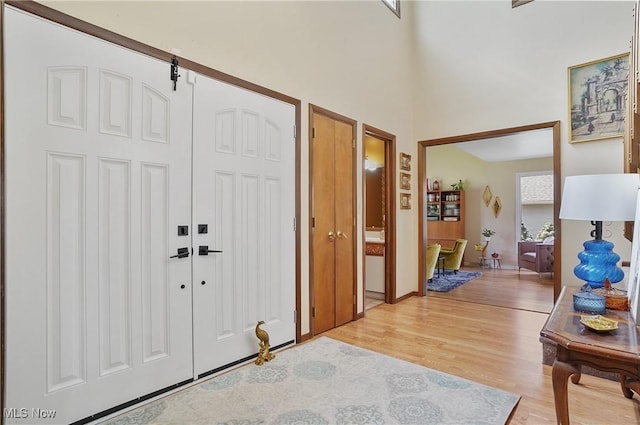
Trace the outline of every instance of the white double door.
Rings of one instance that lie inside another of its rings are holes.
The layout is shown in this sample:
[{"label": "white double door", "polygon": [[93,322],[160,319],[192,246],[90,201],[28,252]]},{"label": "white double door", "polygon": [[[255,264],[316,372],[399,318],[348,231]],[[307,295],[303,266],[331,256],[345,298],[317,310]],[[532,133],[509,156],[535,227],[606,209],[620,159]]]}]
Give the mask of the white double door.
[{"label": "white double door", "polygon": [[[294,151],[293,106],[183,70],[174,92],[168,64],[5,7],[5,31],[6,275],[6,380],[5,421],[10,422],[69,423],[185,381],[256,353],[255,322],[264,319],[274,345],[295,339]],[[201,246],[220,253],[199,254]],[[184,247],[189,256],[177,254]]]}]

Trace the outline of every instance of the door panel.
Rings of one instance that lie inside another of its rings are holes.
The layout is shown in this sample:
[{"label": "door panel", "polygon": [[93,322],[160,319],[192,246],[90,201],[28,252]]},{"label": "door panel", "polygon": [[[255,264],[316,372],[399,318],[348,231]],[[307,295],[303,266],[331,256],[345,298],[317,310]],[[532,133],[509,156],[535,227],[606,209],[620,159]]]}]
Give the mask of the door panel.
[{"label": "door panel", "polygon": [[335,226],[337,234],[336,247],[335,285],[336,289],[336,327],[353,320],[354,320],[355,291],[354,286],[354,239],[355,218],[353,200],[354,186],[353,163],[353,140],[352,125],[339,121],[335,121],[335,201],[336,205],[335,218]]},{"label": "door panel", "polygon": [[[333,167],[335,155],[334,142],[335,134],[334,121],[324,115],[314,114],[313,119],[315,134],[312,141],[313,157],[312,167],[313,171],[313,211],[314,223],[312,236],[313,244],[313,303],[315,311],[313,318],[313,333],[318,334],[335,327],[335,301],[336,295],[335,284],[335,199],[334,192],[335,182]],[[334,236],[330,237],[330,233]]]},{"label": "door panel", "polygon": [[194,234],[194,246],[223,251],[193,257],[194,291],[194,344],[195,374],[199,375],[257,353],[258,349],[255,327],[259,319],[266,322],[263,328],[269,332],[272,346],[295,340],[295,234],[293,226],[295,211],[294,106],[202,76],[198,76],[194,96],[194,225],[208,224],[208,233]]},{"label": "door panel", "polygon": [[341,325],[354,319],[354,245],[353,168],[353,128],[350,124],[336,120],[321,114],[313,113],[314,136],[312,141],[313,205],[312,217],[314,221],[312,238],[313,256],[313,304],[315,311],[313,318],[313,333],[317,334]]},{"label": "door panel", "polygon": [[177,226],[190,224],[191,162],[191,90],[181,80],[175,93],[168,78],[169,65],[6,7],[5,21],[6,139],[6,260],[6,407],[30,406],[56,410],[56,422],[66,424],[192,377],[190,258],[170,258],[180,246],[190,247],[190,237],[177,236]]}]

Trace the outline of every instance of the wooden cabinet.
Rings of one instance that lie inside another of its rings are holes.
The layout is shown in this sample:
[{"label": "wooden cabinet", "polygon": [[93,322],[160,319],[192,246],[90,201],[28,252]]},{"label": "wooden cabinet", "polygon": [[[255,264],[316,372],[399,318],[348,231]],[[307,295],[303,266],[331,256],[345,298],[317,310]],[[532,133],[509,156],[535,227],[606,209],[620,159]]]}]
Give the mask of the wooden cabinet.
[{"label": "wooden cabinet", "polygon": [[455,239],[465,239],[465,192],[458,190],[448,190],[444,191],[427,191],[425,216],[426,214],[428,244],[439,243],[444,247],[453,247]]}]

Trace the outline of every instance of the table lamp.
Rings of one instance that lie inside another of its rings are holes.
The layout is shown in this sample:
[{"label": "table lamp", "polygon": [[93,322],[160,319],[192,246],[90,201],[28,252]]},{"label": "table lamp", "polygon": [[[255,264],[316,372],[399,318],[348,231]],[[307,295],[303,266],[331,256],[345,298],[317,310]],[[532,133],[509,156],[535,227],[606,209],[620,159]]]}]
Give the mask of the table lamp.
[{"label": "table lamp", "polygon": [[612,283],[620,282],[624,278],[624,273],[621,268],[617,266],[620,256],[613,251],[614,244],[602,239],[602,221],[631,221],[635,220],[638,191],[640,187],[640,178],[638,174],[632,173],[610,174],[569,176],[565,178],[559,218],[570,220],[588,220],[596,227],[589,234],[594,238],[583,243],[584,250],[577,255],[581,262],[574,269],[574,274],[592,288],[602,287],[606,278]]}]

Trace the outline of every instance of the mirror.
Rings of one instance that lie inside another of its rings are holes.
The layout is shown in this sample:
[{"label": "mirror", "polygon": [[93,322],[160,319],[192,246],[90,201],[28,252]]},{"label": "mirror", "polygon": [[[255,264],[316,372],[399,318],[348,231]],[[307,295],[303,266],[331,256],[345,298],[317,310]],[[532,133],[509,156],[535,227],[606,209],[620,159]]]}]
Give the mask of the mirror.
[{"label": "mirror", "polygon": [[366,213],[365,214],[366,219],[365,224],[367,230],[383,230],[385,227],[385,166],[384,141],[370,135],[365,135],[364,140],[365,163],[364,166],[366,183],[365,202]]}]

